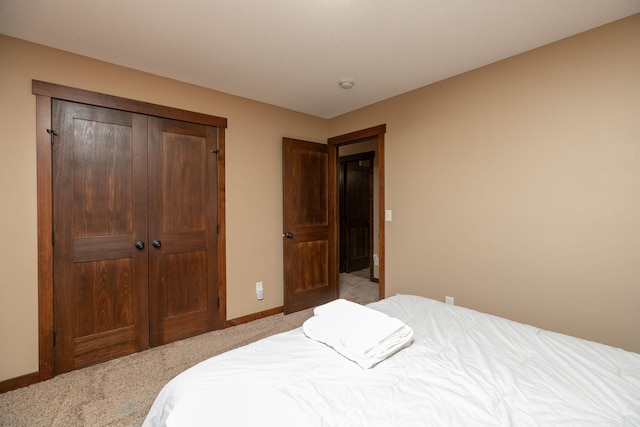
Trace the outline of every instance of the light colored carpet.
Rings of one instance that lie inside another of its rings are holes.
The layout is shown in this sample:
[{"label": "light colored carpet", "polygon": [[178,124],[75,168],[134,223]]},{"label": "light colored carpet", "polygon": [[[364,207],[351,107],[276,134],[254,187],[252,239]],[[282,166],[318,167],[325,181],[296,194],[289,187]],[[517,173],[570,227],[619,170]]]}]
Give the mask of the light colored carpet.
[{"label": "light colored carpet", "polygon": [[352,301],[362,304],[367,304],[378,300],[379,292],[379,284],[369,281],[369,268],[351,273],[340,273],[340,297]]},{"label": "light colored carpet", "polygon": [[[262,338],[298,327],[313,314],[310,309],[288,315],[279,314],[222,330],[212,332],[57,376],[50,380],[0,395],[0,426],[22,427],[51,426],[59,427],[86,426],[140,426],[157,394],[165,383],[184,370],[203,360],[228,350],[242,346]],[[340,297],[364,304],[378,300],[378,285],[356,275],[341,275]]]}]

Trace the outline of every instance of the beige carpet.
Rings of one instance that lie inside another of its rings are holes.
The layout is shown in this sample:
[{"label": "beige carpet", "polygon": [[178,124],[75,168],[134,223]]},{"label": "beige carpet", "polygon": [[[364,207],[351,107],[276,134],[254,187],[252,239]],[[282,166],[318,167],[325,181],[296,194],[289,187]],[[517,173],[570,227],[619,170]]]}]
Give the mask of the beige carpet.
[{"label": "beige carpet", "polygon": [[[163,385],[177,374],[199,362],[215,355],[271,335],[293,329],[301,325],[313,313],[311,309],[288,315],[280,314],[222,330],[212,332],[57,376],[50,380],[0,395],[0,426],[32,427],[41,426],[71,427],[76,426],[139,426],[143,421],[153,401]],[[341,275],[340,297],[363,304],[378,300],[378,285],[356,275]]]},{"label": "beige carpet", "polygon": [[369,281],[369,269],[357,271],[350,273],[340,273],[340,297],[352,301],[362,304],[367,304],[378,300],[379,292],[379,284]]}]

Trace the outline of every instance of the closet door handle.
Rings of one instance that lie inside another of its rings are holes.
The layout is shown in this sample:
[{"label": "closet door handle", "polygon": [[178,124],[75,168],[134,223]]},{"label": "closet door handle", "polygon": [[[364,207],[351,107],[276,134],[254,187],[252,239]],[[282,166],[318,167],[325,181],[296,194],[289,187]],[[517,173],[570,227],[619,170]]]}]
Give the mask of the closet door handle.
[{"label": "closet door handle", "polygon": [[140,240],[135,243],[135,247],[140,250],[144,249],[145,245],[143,241]]},{"label": "closet door handle", "polygon": [[152,242],[152,246],[155,248],[160,248],[161,246],[161,241],[157,240],[155,240]]}]

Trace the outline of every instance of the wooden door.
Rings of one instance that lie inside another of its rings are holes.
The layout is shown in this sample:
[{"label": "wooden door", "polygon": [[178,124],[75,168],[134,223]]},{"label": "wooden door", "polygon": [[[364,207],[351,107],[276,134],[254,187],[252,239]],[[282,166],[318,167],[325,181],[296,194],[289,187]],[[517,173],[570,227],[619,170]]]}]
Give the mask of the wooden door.
[{"label": "wooden door", "polygon": [[55,373],[65,372],[148,348],[148,261],[147,246],[138,249],[147,239],[147,151],[147,118],[141,115],[114,110],[54,100],[52,123],[58,134],[52,149],[53,174],[54,304]]},{"label": "wooden door", "polygon": [[157,118],[149,118],[149,223],[150,289],[151,345],[155,346],[216,329],[218,304],[217,261],[217,129],[213,127]]},{"label": "wooden door", "polygon": [[372,249],[373,183],[373,157],[372,153],[341,157],[341,203],[340,208],[341,216],[340,226],[341,244],[341,271],[351,272],[360,270],[370,267]]},{"label": "wooden door", "polygon": [[333,174],[327,145],[291,139],[283,137],[283,250],[284,272],[284,312],[289,313],[301,310],[327,302],[337,298],[338,293],[333,252],[330,237],[333,231],[334,206],[329,177]]}]

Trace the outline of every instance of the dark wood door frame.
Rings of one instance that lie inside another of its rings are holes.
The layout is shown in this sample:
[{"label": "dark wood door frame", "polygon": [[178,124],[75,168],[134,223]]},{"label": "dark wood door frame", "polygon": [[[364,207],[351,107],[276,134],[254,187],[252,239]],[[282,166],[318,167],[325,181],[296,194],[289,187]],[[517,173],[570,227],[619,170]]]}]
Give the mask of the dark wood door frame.
[{"label": "dark wood door frame", "polygon": [[225,244],[226,239],[225,228],[225,130],[227,126],[227,119],[103,94],[39,81],[32,80],[32,92],[36,97],[36,151],[37,173],[37,229],[38,265],[38,331],[39,367],[38,371],[0,382],[0,392],[11,390],[51,378],[53,374],[54,360],[53,290],[52,201],[52,166],[51,143],[53,135],[48,132],[51,128],[52,99],[57,99],[122,110],[143,114],[216,127],[218,132],[218,190],[219,194],[218,213],[219,232],[218,237],[218,284],[219,308],[216,321],[219,328],[226,327],[226,272],[225,261],[226,257]]},{"label": "dark wood door frame", "polygon": [[[378,194],[379,202],[377,214],[378,218],[378,239],[379,279],[378,283],[379,287],[379,299],[385,298],[385,209],[384,196],[385,192],[384,177],[384,136],[386,132],[386,124],[383,124],[369,128],[334,137],[328,139],[330,161],[334,162],[333,173],[330,174],[330,186],[333,190],[334,198],[339,194],[339,177],[337,172],[339,169],[339,159],[338,150],[340,146],[352,144],[375,138],[377,140],[378,172]],[[332,229],[334,234],[330,237],[330,242],[333,246],[331,253],[335,254],[335,265],[339,265],[339,247],[340,243],[339,238],[338,215],[333,215],[330,220],[334,222]],[[335,280],[338,281],[338,268],[330,274],[336,274]]]}]

